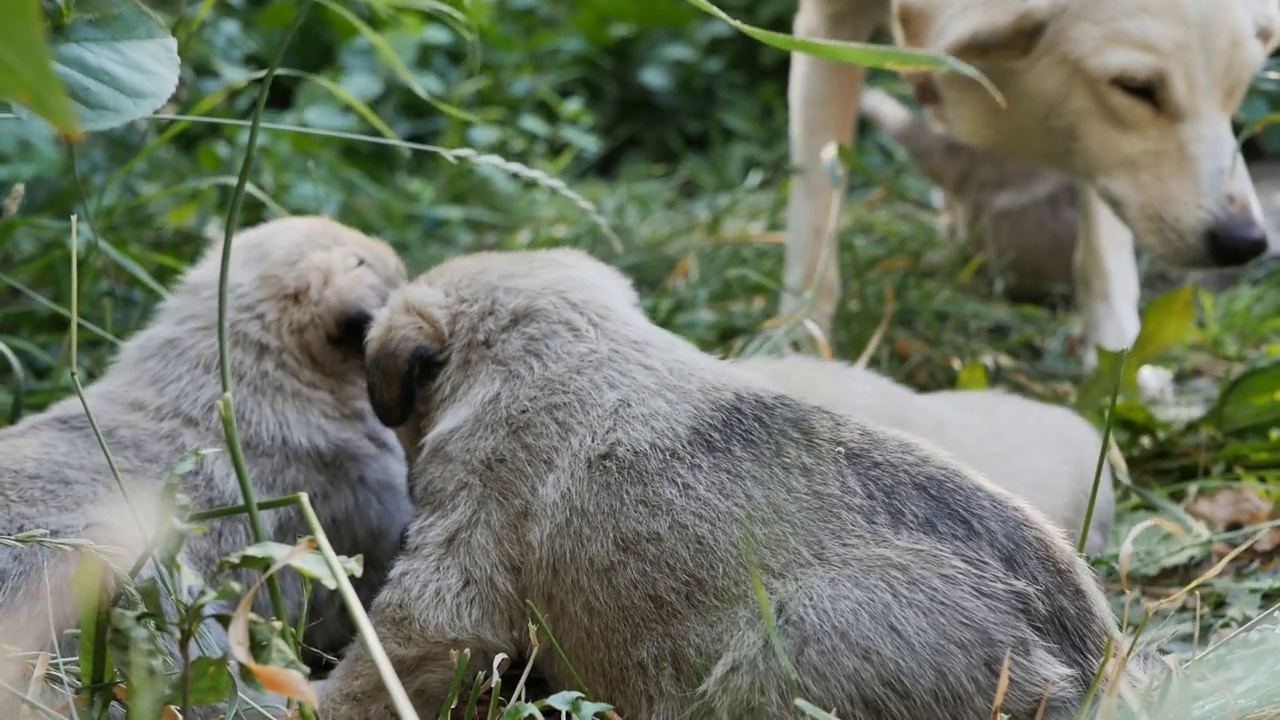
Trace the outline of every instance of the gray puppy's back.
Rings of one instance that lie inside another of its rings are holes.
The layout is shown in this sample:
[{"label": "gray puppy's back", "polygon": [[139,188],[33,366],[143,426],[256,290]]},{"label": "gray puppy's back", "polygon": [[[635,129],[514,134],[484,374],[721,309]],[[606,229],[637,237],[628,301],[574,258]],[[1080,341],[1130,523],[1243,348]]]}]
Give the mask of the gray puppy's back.
[{"label": "gray puppy's back", "polygon": [[[910,434],[978,472],[997,485],[1023,499],[1077,541],[1086,514],[1102,438],[1089,422],[1068,408],[1014,395],[1000,390],[946,390],[921,393],[873,371],[810,356],[788,355],[776,357],[753,357],[737,361],[738,368],[770,387],[837,412],[847,413],[877,425]],[[1104,465],[1085,551],[1095,555],[1104,550],[1114,522],[1114,491],[1108,465]]]}]

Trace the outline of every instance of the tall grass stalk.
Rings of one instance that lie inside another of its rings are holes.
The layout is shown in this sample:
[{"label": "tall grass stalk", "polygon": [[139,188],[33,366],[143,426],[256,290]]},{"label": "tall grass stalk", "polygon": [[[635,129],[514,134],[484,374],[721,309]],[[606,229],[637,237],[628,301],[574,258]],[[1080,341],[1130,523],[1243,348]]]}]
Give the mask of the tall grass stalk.
[{"label": "tall grass stalk", "polygon": [[[257,544],[267,540],[256,499],[239,441],[233,402],[233,388],[227,320],[229,273],[232,244],[248,178],[252,170],[259,128],[272,81],[291,39],[304,20],[313,0],[302,0],[283,36],[278,43],[275,55],[271,59],[262,80],[251,121],[244,156],[235,187],[232,193],[225,223],[218,292],[218,340],[222,396],[218,404],[228,450],[246,509],[253,538]],[[287,616],[282,594],[276,577],[268,577],[267,582],[268,592],[275,615],[283,621]],[[293,636],[292,629],[286,624],[287,636]]]},{"label": "tall grass stalk", "polygon": [[1121,349],[1119,360],[1113,379],[1113,386],[1105,419],[1103,434],[1086,512],[1077,547],[1077,552],[1083,555],[1093,517],[1103,469],[1107,456],[1113,429],[1113,422],[1124,369],[1128,360],[1129,348]]},{"label": "tall grass stalk", "polygon": [[318,519],[306,493],[298,493],[296,502],[313,534],[318,547],[337,583],[339,592],[362,641],[365,645],[395,708],[401,720],[420,720],[378,637],[373,625]]}]

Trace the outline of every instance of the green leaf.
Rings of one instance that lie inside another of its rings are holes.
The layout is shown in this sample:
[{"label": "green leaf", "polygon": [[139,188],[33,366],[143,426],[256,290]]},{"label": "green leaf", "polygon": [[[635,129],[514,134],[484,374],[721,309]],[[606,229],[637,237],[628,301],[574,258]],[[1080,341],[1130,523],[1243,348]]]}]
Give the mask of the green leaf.
[{"label": "green leaf", "polygon": [[110,637],[110,645],[128,690],[128,718],[162,718],[168,666],[173,660],[162,645],[158,635],[150,630],[144,622],[142,614],[134,611],[118,609],[111,614],[112,630]]},{"label": "green leaf", "polygon": [[1093,374],[1083,381],[1078,391],[1075,407],[1079,412],[1088,412],[1110,398],[1116,388],[1117,381],[1121,378],[1122,367],[1126,370],[1131,363],[1125,364],[1125,357],[1130,354],[1125,351],[1112,351],[1097,347],[1098,364]]},{"label": "green leaf", "polygon": [[989,380],[986,368],[981,362],[970,362],[963,365],[957,376],[956,389],[967,390],[983,390],[989,388]]},{"label": "green leaf", "polygon": [[106,641],[111,620],[108,612],[110,601],[105,585],[108,569],[104,560],[93,553],[83,553],[71,581],[72,589],[80,613],[80,644],[78,656],[83,684],[94,687],[98,693],[110,693],[104,684],[114,676],[110,650]]},{"label": "green leaf", "polygon": [[[298,657],[292,645],[282,634],[284,626],[277,621],[270,622],[264,621],[254,615],[248,624],[251,656],[255,662],[274,668],[283,668],[295,671],[305,677],[310,674],[310,669]],[[263,686],[261,681],[251,668],[243,664],[238,664],[238,672],[240,679],[251,687],[261,690]]]},{"label": "green leaf", "polygon": [[1222,432],[1227,433],[1265,425],[1280,423],[1280,359],[1247,371],[1233,380],[1223,391],[1209,415],[1216,423]]},{"label": "green leaf", "polygon": [[508,705],[502,713],[502,720],[525,720],[528,718],[544,718],[542,711],[535,704],[527,702],[520,702]]},{"label": "green leaf", "polygon": [[1122,384],[1122,391],[1126,397],[1134,397],[1137,393],[1137,371],[1144,365],[1149,363],[1163,352],[1185,343],[1195,325],[1197,287],[1192,284],[1166,293],[1152,302],[1144,314],[1140,333],[1132,348],[1130,361],[1125,369]]},{"label": "green leaf", "polygon": [[[188,700],[191,707],[213,704],[226,699],[234,687],[234,679],[228,668],[228,659],[226,655],[211,657],[201,655],[197,657],[190,663],[189,670],[190,682]],[[166,703],[180,707],[182,702],[182,680],[180,675],[173,677],[167,695]]]},{"label": "green leaf", "polygon": [[73,18],[53,34],[51,41],[56,72],[66,87],[85,131],[98,131],[116,127],[147,116],[159,109],[175,92],[179,78],[180,64],[176,41],[163,24],[147,9],[133,0],[115,0],[104,12]]},{"label": "green leaf", "polygon": [[595,717],[597,713],[602,713],[613,709],[612,705],[587,701],[582,693],[574,690],[565,690],[557,693],[537,703],[541,707],[550,707],[565,713],[575,720],[589,720]]},{"label": "green leaf", "polygon": [[0,4],[3,20],[0,24],[0,99],[14,101],[50,123],[60,132],[73,140],[79,140],[84,132],[81,123],[61,81],[54,69],[53,56],[47,41],[45,25],[40,0],[4,0]]},{"label": "green leaf", "polygon": [[[295,546],[272,541],[265,541],[253,545],[243,550],[224,557],[219,564],[219,570],[248,568],[252,569],[265,570],[294,550]],[[321,583],[328,589],[336,590],[338,584],[323,557],[318,551],[313,550],[307,553],[296,555],[288,564],[304,576]],[[354,558],[338,556],[339,561],[347,575],[354,577],[361,577],[363,570],[363,557],[358,555]]]},{"label": "green leaf", "polygon": [[18,119],[0,120],[0,185],[7,183],[29,182],[37,179],[57,177],[64,167],[65,157],[57,128],[40,118],[29,118],[24,120]]},{"label": "green leaf", "polygon": [[685,0],[696,8],[723,21],[744,34],[772,47],[792,52],[800,52],[821,58],[864,67],[895,71],[932,71],[947,70],[959,73],[980,83],[1004,108],[1007,104],[1003,96],[985,76],[971,65],[943,53],[915,51],[888,45],[839,41],[827,39],[808,39],[751,26],[734,18],[707,0]]}]

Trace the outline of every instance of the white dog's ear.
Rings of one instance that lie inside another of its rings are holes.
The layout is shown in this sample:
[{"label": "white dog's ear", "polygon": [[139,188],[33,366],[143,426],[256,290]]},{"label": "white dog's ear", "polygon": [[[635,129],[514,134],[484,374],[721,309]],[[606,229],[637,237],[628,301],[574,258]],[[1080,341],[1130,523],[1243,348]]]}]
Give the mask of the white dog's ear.
[{"label": "white dog's ear", "polygon": [[448,352],[448,323],[447,314],[440,295],[421,285],[408,287],[393,296],[387,306],[376,313],[368,333],[365,349],[365,358],[368,392],[372,407],[380,422],[389,427],[399,427],[408,421],[423,398],[424,391],[428,391],[446,365]]},{"label": "white dog's ear", "polygon": [[903,48],[940,51],[970,63],[1011,62],[1026,58],[1037,47],[1059,3],[1054,0],[897,0],[893,6],[892,24],[895,41]]}]

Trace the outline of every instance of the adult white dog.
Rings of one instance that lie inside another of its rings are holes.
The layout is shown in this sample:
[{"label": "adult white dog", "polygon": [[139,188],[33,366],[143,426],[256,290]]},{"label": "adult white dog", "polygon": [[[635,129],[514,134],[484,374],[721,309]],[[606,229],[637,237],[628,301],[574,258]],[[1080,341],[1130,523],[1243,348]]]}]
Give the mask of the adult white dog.
[{"label": "adult white dog", "polygon": [[[910,75],[918,97],[961,143],[1014,156],[1071,175],[1081,183],[1081,232],[1076,254],[1076,292],[1082,315],[1086,371],[1096,366],[1096,346],[1114,350],[1133,345],[1140,328],[1135,241],[1163,264],[1184,267],[1237,266],[1263,254],[1269,247],[1259,200],[1232,133],[1231,119],[1251,81],[1280,37],[1280,4],[1275,0],[800,0],[794,28],[797,36],[863,42],[887,18],[898,46],[948,53],[978,68],[1008,101],[1005,109],[975,80],[950,71]],[[794,53],[789,82],[789,134],[794,177],[789,205],[783,314],[808,317],[829,333],[840,293],[840,278],[826,226],[834,191],[821,169],[820,152],[829,141],[851,141],[864,71],[854,66]]]}]

